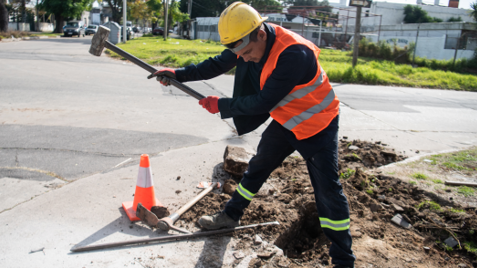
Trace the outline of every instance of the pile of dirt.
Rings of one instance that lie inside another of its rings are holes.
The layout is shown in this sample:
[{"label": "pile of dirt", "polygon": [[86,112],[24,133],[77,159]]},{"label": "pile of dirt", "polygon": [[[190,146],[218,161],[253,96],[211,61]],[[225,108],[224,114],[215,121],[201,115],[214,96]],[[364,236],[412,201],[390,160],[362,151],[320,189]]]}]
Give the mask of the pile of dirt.
[{"label": "pile of dirt", "polygon": [[[353,248],[357,257],[356,267],[472,267],[475,256],[464,249],[466,244],[475,248],[477,221],[474,208],[463,208],[398,179],[380,174],[372,175],[365,173],[363,169],[381,166],[404,159],[391,149],[384,148],[382,144],[362,141],[352,141],[340,140],[339,164],[342,186],[350,204],[351,232],[353,239]],[[258,250],[254,243],[255,235],[283,250],[285,258],[263,258],[253,261],[257,267],[268,265],[272,267],[318,267],[332,264],[328,252],[330,243],[321,230],[314,200],[313,188],[309,179],[305,161],[299,157],[290,157],[278,168],[272,174],[269,180],[254,198],[241,220],[242,225],[274,221],[280,221],[280,226],[269,226],[237,232],[233,234],[239,241],[233,248],[248,253]],[[210,193],[181,217],[184,226],[195,224],[200,216],[212,214],[222,209],[230,198],[230,194],[220,194]],[[411,225],[407,228],[394,224],[391,219],[398,214]],[[459,242],[463,248],[446,246],[452,239]],[[225,184],[231,189],[238,184],[235,180],[228,180]]]}]

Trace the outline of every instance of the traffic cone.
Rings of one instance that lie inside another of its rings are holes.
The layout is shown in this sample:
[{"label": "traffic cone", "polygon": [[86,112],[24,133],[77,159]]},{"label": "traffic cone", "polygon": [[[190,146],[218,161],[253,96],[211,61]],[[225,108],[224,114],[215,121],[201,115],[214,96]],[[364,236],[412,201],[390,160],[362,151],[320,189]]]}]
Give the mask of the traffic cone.
[{"label": "traffic cone", "polygon": [[143,154],[141,157],[134,199],[133,201],[122,202],[122,206],[131,221],[136,221],[140,220],[136,215],[136,209],[139,202],[150,211],[152,206],[163,206],[155,197],[152,174],[150,166],[149,156],[147,154]]}]

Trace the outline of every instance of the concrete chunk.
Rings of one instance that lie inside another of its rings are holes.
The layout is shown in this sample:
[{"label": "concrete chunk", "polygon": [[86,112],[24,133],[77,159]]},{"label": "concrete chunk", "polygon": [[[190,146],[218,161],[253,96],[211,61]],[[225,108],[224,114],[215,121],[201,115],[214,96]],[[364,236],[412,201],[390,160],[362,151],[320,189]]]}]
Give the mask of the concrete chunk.
[{"label": "concrete chunk", "polygon": [[259,245],[263,243],[261,242],[263,242],[261,237],[257,235],[255,235],[254,242],[255,245]]},{"label": "concrete chunk", "polygon": [[242,177],[244,172],[248,169],[248,163],[252,156],[252,154],[247,152],[244,148],[240,147],[227,145],[224,155],[224,170],[230,173],[236,177]]},{"label": "concrete chunk", "polygon": [[452,247],[452,248],[456,246],[459,243],[454,239],[455,238],[451,236],[447,238],[444,242],[447,246]]},{"label": "concrete chunk", "polygon": [[404,228],[409,229],[411,227],[410,223],[403,219],[402,215],[398,214],[397,214],[390,220],[397,225],[398,225]]}]

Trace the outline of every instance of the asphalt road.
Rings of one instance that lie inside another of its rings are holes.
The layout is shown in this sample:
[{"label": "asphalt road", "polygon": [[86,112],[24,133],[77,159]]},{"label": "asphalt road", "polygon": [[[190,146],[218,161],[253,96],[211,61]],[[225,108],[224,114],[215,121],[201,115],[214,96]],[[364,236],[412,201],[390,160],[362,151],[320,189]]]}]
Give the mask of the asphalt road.
[{"label": "asphalt road", "polygon": [[[133,164],[140,154],[145,153],[155,156],[165,151],[228,138],[235,136],[230,120],[220,123],[214,115],[209,115],[197,105],[195,100],[173,87],[166,88],[154,81],[145,79],[147,72],[130,63],[111,59],[106,56],[94,57],[88,53],[91,40],[90,36],[83,38],[63,38],[3,43],[0,48],[0,88],[0,177],[28,177],[32,179],[47,180],[53,178],[70,181],[114,168],[119,164]],[[451,148],[459,145],[470,145],[475,143],[476,121],[477,98],[475,93],[450,91],[337,84],[334,87],[342,103],[341,134],[364,139],[375,130],[387,131],[390,140],[397,135],[396,146],[409,135],[444,133],[468,137],[461,140],[441,140]],[[205,95],[231,96],[233,76],[223,76],[213,80],[191,83],[191,86]],[[417,148],[420,141],[409,146],[408,153],[418,150],[433,151],[427,148]],[[260,137],[251,135],[252,147]],[[441,118],[442,124],[436,123],[436,116]],[[426,137],[431,140],[440,141],[432,137]],[[396,132],[402,132],[401,139]],[[363,120],[355,119],[364,116]]]},{"label": "asphalt road", "polygon": [[[206,239],[184,243],[171,243],[164,246],[128,248],[88,254],[70,254],[69,249],[76,244],[86,245],[101,242],[111,242],[157,235],[139,224],[130,223],[121,208],[121,202],[132,200],[139,156],[144,153],[151,155],[156,195],[167,207],[176,208],[195,196],[195,185],[202,180],[210,180],[219,169],[225,145],[233,144],[251,149],[255,148],[266,125],[242,137],[237,137],[231,120],[221,120],[219,116],[210,114],[197,104],[197,100],[172,87],[164,87],[155,81],[146,79],[148,72],[130,63],[111,59],[106,56],[94,57],[88,53],[91,37],[81,38],[75,37],[6,43],[0,43],[0,164],[0,240],[10,242],[0,245],[0,267],[56,266],[61,263],[63,267],[116,267],[134,264],[138,257],[149,260],[151,253],[167,257],[154,260],[154,267],[210,267],[207,256],[221,255],[216,258],[220,263],[231,263],[236,259],[224,249],[230,246],[229,239]],[[334,84],[334,88],[341,101],[340,137],[379,141],[408,156],[464,148],[477,144],[477,94],[469,92],[342,84]],[[232,96],[233,76],[221,76],[208,81],[188,83],[191,87],[205,95]],[[43,253],[32,254],[31,250],[42,249]]]}]

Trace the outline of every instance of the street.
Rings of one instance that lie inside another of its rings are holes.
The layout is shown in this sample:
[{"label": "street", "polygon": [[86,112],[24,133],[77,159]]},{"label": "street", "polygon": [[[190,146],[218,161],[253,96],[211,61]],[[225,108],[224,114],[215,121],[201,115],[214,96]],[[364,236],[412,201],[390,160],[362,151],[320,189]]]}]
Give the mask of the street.
[{"label": "street", "polygon": [[[0,239],[10,242],[0,244],[0,266],[5,267],[84,267],[111,267],[133,265],[134,258],[158,254],[166,257],[158,261],[158,267],[206,267],[204,245],[222,247],[220,260],[224,263],[232,262],[234,258],[223,254],[230,238],[217,238],[213,243],[205,238],[189,243],[170,243],[152,248],[145,246],[70,255],[69,248],[78,243],[85,245],[97,242],[110,242],[154,235],[149,229],[130,224],[120,207],[122,202],[133,199],[140,154],[150,154],[157,198],[165,205],[176,208],[195,195],[195,186],[198,182],[212,178],[214,171],[221,162],[226,144],[236,145],[255,150],[265,125],[241,138],[236,135],[232,120],[221,120],[219,114],[211,115],[198,104],[197,100],[172,87],[164,87],[155,80],[146,78],[148,73],[129,62],[112,59],[104,54],[99,58],[88,53],[92,36],[81,38],[62,38],[0,43],[0,186]],[[477,94],[472,92],[343,84],[332,84],[341,102],[340,137],[381,142],[409,157],[446,150],[453,150],[477,145]],[[208,81],[186,83],[192,88],[204,95],[232,96],[233,76],[224,75]],[[43,252],[28,254],[32,250],[44,248]],[[175,194],[181,188],[182,194]]]}]

